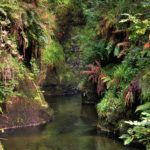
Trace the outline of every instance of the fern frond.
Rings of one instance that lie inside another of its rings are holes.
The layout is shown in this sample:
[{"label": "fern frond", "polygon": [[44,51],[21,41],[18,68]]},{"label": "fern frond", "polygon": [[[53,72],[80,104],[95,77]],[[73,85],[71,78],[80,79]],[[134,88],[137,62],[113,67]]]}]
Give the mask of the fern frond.
[{"label": "fern frond", "polygon": [[148,102],[144,103],[144,104],[137,107],[136,112],[139,111],[145,111],[150,109],[150,102]]}]

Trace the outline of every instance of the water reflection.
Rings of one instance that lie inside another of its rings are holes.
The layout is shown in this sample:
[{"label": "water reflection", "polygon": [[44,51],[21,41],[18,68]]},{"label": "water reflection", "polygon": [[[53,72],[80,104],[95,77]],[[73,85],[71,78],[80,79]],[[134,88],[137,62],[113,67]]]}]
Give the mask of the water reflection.
[{"label": "water reflection", "polygon": [[55,117],[54,121],[41,128],[33,128],[21,130],[13,131],[4,137],[9,139],[7,141],[3,141],[4,147],[5,150],[113,150],[134,150],[133,148],[125,147],[121,144],[113,140],[106,137],[101,137],[96,135],[96,133],[94,129],[94,126],[96,126],[97,118],[95,114],[96,113],[94,109],[92,107],[88,106],[82,106],[81,108],[81,100],[80,96],[73,96],[71,97],[57,97],[52,99],[47,97],[51,106],[55,111]]},{"label": "water reflection", "polygon": [[80,115],[83,120],[87,121],[88,120],[89,122],[89,119],[91,123],[92,122],[96,123],[97,119],[97,115],[96,108],[95,107],[97,106],[92,105],[94,106],[88,105],[81,105]]}]

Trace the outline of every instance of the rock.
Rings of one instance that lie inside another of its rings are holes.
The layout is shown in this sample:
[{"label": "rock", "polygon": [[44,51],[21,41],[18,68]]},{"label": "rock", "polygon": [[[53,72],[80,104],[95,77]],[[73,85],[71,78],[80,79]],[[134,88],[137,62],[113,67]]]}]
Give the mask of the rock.
[{"label": "rock", "polygon": [[[4,86],[5,90],[3,91],[5,95],[1,95],[3,99],[1,106],[2,110],[1,109],[0,120],[0,128],[4,130],[7,129],[24,127],[29,126],[34,126],[46,123],[47,121],[52,120],[53,116],[53,114],[52,110],[48,105],[44,98],[43,94],[29,71],[24,67],[20,68],[20,64],[19,61],[13,61],[12,55],[8,54],[6,54],[0,59],[2,64],[6,64],[6,59],[7,61],[7,69],[6,67],[1,69],[0,72],[0,79]],[[14,83],[12,84],[8,84],[12,82]],[[13,67],[13,72],[12,70]]]},{"label": "rock", "polygon": [[85,83],[84,88],[81,89],[82,101],[83,104],[97,104],[99,101],[99,97],[96,91],[97,91],[97,85],[96,85],[92,83],[87,81],[87,83]]},{"label": "rock", "polygon": [[52,120],[52,116],[53,112],[49,109],[42,108],[38,103],[34,101],[30,101],[24,98],[20,97],[12,97],[7,101],[6,106],[7,112],[4,113],[0,115],[0,128],[4,130],[11,129],[27,127],[31,126],[35,126],[39,125],[44,124],[49,121]]}]

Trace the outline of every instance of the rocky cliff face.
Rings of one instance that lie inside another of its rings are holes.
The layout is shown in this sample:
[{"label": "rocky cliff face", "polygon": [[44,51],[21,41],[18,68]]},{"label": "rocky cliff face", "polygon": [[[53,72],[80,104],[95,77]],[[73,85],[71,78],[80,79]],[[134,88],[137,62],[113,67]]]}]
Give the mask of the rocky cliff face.
[{"label": "rocky cliff face", "polygon": [[[52,110],[49,108],[48,110],[48,105],[44,98],[43,94],[38,86],[38,77],[42,69],[40,69],[41,64],[42,50],[46,44],[42,39],[44,36],[48,36],[43,32],[44,28],[46,30],[50,27],[44,23],[43,15],[39,16],[42,10],[41,6],[37,6],[37,1],[30,2],[12,1],[7,2],[0,2],[0,39],[0,100],[1,104],[0,124],[0,128],[3,129],[15,128],[27,126],[32,126],[41,124],[47,121],[52,119]],[[48,10],[46,8],[43,12],[48,14]]]}]

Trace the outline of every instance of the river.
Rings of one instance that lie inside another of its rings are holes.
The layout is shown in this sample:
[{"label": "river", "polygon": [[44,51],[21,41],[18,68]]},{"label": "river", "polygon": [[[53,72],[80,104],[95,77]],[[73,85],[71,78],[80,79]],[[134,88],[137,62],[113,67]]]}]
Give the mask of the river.
[{"label": "river", "polygon": [[4,150],[138,150],[130,147],[125,147],[119,142],[111,138],[102,136],[97,136],[95,128],[97,121],[96,112],[94,108],[90,106],[81,106],[81,97],[78,95],[75,96],[57,97],[53,98],[47,97],[46,98],[50,105],[55,111],[55,116],[53,121],[41,127],[34,127],[30,128],[13,130],[8,133],[5,133],[4,137],[8,140],[3,140],[2,143],[4,147]]}]

